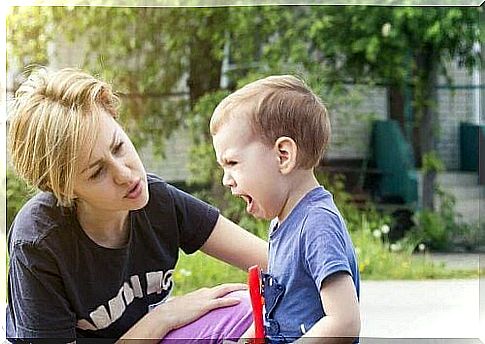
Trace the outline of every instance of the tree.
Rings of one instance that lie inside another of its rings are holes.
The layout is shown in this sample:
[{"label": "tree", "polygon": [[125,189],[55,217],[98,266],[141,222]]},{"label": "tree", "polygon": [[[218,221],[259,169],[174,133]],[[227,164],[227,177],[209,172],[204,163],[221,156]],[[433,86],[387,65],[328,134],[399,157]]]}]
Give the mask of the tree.
[{"label": "tree", "polygon": [[[149,141],[157,143],[159,152],[163,151],[164,138],[168,137],[184,120],[184,116],[202,94],[219,88],[224,33],[228,20],[223,8],[174,8],[56,7],[14,7],[8,17],[8,44],[9,60],[14,61],[21,69],[30,64],[49,65],[48,47],[64,41],[73,42],[78,48],[78,53],[83,55],[81,67],[112,83],[123,98],[122,118],[139,145]],[[182,83],[186,79],[186,88]]]},{"label": "tree", "polygon": [[[220,89],[222,60],[229,58],[232,67],[224,73],[232,81],[231,88],[260,76],[275,73],[293,73],[303,75],[317,92],[325,90],[326,100],[337,104],[345,91],[340,85],[342,80],[349,77],[355,82],[381,82],[389,85],[392,94],[400,98],[407,86],[411,86],[416,128],[420,134],[415,149],[418,159],[423,155],[432,163],[437,122],[434,113],[436,77],[445,72],[444,61],[455,58],[468,67],[476,65],[478,55],[473,52],[472,45],[481,39],[476,25],[479,8],[403,8],[351,6],[340,7],[318,6],[258,6],[252,7],[177,8],[41,7],[14,7],[7,18],[9,60],[16,60],[21,67],[29,63],[48,64],[48,45],[61,37],[77,43],[85,55],[83,67],[113,83],[124,98],[125,107],[122,114],[137,143],[154,142],[161,153],[165,139],[176,128],[189,122],[207,121],[207,115],[198,116],[197,105],[199,99]],[[431,167],[424,176],[425,206],[432,208],[434,175]],[[205,125],[201,131],[196,135],[208,135]]]},{"label": "tree", "polygon": [[437,75],[446,74],[446,62],[456,58],[461,65],[471,68],[479,63],[480,55],[473,47],[478,42],[484,41],[478,26],[481,8],[428,7],[424,8],[412,7],[389,7],[347,6],[345,7],[321,7],[313,12],[311,32],[312,42],[332,65],[336,75],[352,77],[357,83],[371,79],[389,84],[393,95],[401,95],[406,87],[411,87],[414,117],[415,137],[415,154],[418,161],[424,160],[423,191],[423,207],[434,210],[433,200],[436,166],[440,164],[436,161],[435,144],[439,122],[435,116]]}]

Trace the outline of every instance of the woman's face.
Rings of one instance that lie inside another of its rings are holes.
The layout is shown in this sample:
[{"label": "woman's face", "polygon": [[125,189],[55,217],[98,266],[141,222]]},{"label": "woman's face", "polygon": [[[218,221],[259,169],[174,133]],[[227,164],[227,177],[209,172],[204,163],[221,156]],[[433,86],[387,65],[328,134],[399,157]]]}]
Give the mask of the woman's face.
[{"label": "woman's face", "polygon": [[139,209],[145,206],[148,201],[148,187],[145,169],[131,141],[116,120],[106,113],[100,113],[98,134],[92,150],[85,146],[81,151],[79,171],[75,178],[74,187],[74,193],[76,197],[76,203],[86,209],[102,212],[108,211],[119,212]]}]

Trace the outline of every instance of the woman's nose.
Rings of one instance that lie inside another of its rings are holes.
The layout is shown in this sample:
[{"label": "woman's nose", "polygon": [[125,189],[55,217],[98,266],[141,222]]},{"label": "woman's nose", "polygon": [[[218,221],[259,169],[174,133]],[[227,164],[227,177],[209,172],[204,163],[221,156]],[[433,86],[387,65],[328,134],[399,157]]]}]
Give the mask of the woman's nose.
[{"label": "woman's nose", "polygon": [[132,172],[130,167],[126,165],[123,161],[116,161],[114,164],[114,179],[117,184],[123,184],[130,183],[132,180]]}]

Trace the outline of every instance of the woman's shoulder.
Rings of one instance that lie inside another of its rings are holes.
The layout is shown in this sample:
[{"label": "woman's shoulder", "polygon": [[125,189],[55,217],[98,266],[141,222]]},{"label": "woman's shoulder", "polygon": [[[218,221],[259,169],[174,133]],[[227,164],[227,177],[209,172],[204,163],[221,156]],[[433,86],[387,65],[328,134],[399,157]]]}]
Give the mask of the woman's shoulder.
[{"label": "woman's shoulder", "polygon": [[165,181],[157,175],[153,174],[147,173],[147,179],[150,198],[144,210],[149,213],[153,210],[157,213],[164,209],[165,211],[170,212],[176,211],[176,209],[187,209],[194,206],[201,205],[203,202],[199,200],[185,191]]},{"label": "woman's shoulder", "polygon": [[155,174],[151,173],[147,173],[147,179],[148,185],[153,185],[158,183],[159,184],[166,184],[166,183],[162,178]]},{"label": "woman's shoulder", "polygon": [[183,192],[176,187],[167,182],[157,175],[151,173],[147,173],[147,180],[150,196],[156,196],[154,197],[150,197],[149,202],[155,201],[157,203],[172,203],[174,199],[183,195]]},{"label": "woman's shoulder", "polygon": [[[152,173],[147,173],[147,182],[150,196],[155,196],[158,198],[169,193],[168,189],[168,185],[166,181],[165,181],[160,177],[159,176]],[[153,200],[153,197],[150,197],[149,202]]]},{"label": "woman's shoulder", "polygon": [[13,222],[9,230],[9,243],[29,243],[34,244],[41,241],[58,228],[66,226],[69,222],[70,213],[69,210],[58,205],[55,197],[52,193],[46,192],[40,192],[27,201],[15,217]]}]

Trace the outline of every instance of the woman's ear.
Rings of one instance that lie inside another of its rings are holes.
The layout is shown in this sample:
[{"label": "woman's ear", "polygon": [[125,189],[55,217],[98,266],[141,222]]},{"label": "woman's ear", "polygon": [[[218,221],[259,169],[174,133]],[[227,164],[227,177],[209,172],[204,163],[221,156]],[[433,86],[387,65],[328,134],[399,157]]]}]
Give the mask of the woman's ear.
[{"label": "woman's ear", "polygon": [[296,165],[297,155],[297,146],[294,140],[289,137],[284,136],[278,138],[275,143],[275,149],[278,155],[279,163],[279,169],[282,174],[286,174],[290,173],[294,169]]}]

